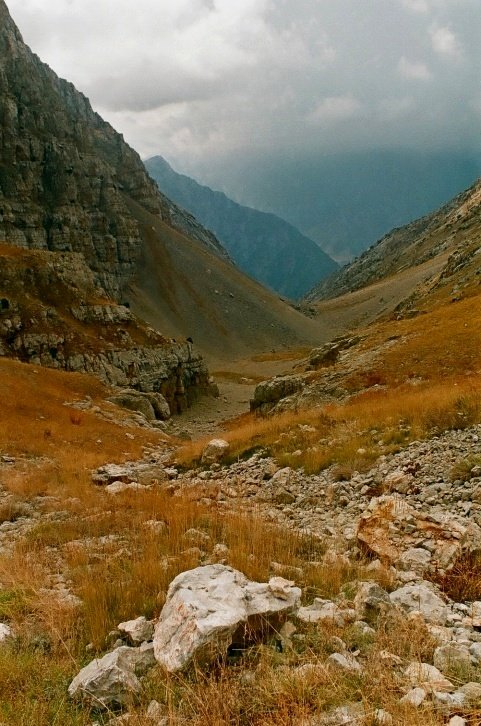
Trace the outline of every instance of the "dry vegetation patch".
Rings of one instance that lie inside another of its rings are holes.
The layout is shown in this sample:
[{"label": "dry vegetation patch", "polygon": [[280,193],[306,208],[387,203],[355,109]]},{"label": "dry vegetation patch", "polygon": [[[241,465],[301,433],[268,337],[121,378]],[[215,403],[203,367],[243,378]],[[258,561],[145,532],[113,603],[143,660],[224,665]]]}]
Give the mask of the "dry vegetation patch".
[{"label": "dry vegetation patch", "polygon": [[[481,294],[476,297],[453,304],[444,303],[426,314],[407,320],[385,321],[363,332],[363,340],[355,350],[351,350],[346,361],[336,364],[337,385],[351,393],[347,400],[307,410],[294,411],[263,418],[248,413],[231,422],[224,436],[231,445],[228,461],[244,456],[261,447],[276,457],[281,464],[304,468],[307,473],[314,473],[331,465],[337,465],[341,477],[367,469],[378,456],[398,450],[412,441],[451,429],[463,429],[481,420],[481,365],[479,355],[481,344]],[[179,462],[187,467],[198,463],[206,439],[185,446],[179,455]],[[322,385],[323,380],[327,381],[331,371],[310,373],[308,379]],[[356,357],[362,361],[362,365],[356,367]]]}]

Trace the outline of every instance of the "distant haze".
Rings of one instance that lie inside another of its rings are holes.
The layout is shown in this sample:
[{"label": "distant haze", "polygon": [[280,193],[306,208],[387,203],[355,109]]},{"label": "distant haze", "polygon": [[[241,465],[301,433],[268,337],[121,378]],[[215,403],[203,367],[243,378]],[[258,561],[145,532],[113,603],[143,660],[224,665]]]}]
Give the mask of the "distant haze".
[{"label": "distant haze", "polygon": [[[161,153],[176,169],[229,194],[241,202],[253,204],[249,176],[269,166],[278,184],[282,169],[293,169],[295,178],[286,178],[285,196],[306,167],[306,161],[378,150],[384,153],[399,149],[434,159],[439,154],[477,160],[481,115],[480,52],[481,4],[478,0],[296,0],[136,0],[48,0],[9,0],[8,5],[28,44],[60,75],[72,81],[144,157]],[[454,171],[457,180],[465,187],[473,173]],[[264,193],[259,200],[264,208],[281,213]],[[431,176],[434,180],[440,173],[434,165]]]}]

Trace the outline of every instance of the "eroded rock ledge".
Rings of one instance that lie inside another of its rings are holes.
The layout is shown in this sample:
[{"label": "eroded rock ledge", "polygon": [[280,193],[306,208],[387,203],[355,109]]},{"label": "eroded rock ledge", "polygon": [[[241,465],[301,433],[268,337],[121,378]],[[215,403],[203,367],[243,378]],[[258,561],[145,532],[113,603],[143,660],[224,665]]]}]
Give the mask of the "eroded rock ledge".
[{"label": "eroded rock ledge", "polygon": [[0,283],[0,355],[43,366],[96,375],[110,385],[139,391],[160,393],[166,400],[172,413],[182,412],[198,394],[210,392],[208,370],[201,356],[189,341],[175,341],[162,335],[136,317],[126,306],[115,304],[98,285],[94,275],[81,254],[23,250],[0,244],[0,261],[2,268]]}]

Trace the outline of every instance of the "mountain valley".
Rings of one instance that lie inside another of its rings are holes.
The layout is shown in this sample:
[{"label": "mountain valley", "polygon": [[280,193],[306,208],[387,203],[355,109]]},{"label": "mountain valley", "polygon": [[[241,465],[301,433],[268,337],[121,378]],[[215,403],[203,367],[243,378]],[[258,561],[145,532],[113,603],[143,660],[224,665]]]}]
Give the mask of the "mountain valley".
[{"label": "mountain valley", "polygon": [[[71,84],[60,79],[30,51],[0,0],[0,566],[0,722],[6,726],[96,725],[173,726],[475,726],[481,722],[481,266],[481,189],[479,181],[434,213],[389,233],[353,262],[319,283],[297,305],[290,304],[236,268],[233,253],[191,213],[156,188],[137,155]],[[306,281],[294,265],[289,292],[294,298]],[[316,275],[321,254],[308,264]]]}]

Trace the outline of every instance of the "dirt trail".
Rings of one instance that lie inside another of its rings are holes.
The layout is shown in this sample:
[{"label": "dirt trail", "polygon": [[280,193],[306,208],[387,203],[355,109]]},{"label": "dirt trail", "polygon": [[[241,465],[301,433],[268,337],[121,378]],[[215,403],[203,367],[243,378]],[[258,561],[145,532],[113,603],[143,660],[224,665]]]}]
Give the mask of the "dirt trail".
[{"label": "dirt trail", "polygon": [[234,361],[228,364],[228,371],[225,361],[219,362],[212,359],[209,363],[209,368],[219,389],[220,394],[219,398],[203,396],[196,401],[192,407],[181,414],[173,418],[170,425],[169,433],[185,434],[195,439],[210,435],[220,434],[224,430],[227,421],[249,411],[249,402],[252,397],[257,383],[277,375],[289,374],[293,372],[293,368],[304,356],[299,352],[293,352],[291,360],[261,360],[250,358]]}]

